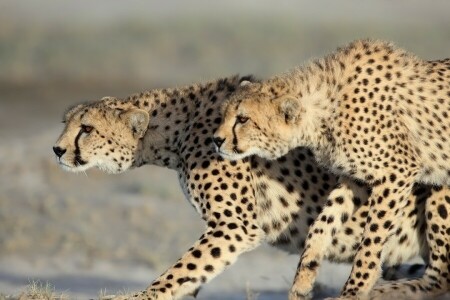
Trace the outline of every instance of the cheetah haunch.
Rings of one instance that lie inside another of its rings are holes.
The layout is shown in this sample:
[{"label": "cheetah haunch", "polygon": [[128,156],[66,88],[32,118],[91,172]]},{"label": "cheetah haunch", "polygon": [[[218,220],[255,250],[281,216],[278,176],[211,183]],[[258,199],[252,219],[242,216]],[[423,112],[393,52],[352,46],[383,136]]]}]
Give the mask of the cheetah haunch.
[{"label": "cheetah haunch", "polygon": [[[69,110],[64,117],[65,127],[54,148],[59,163],[64,169],[77,172],[92,167],[97,167],[111,173],[117,173],[148,164],[152,164],[170,168],[178,173],[181,186],[187,198],[207,224],[205,231],[186,253],[143,292],[134,295],[133,299],[177,299],[191,293],[220,273],[243,253],[256,247],[265,241],[292,253],[301,253],[308,235],[308,230],[326,203],[334,202],[333,196],[354,203],[354,210],[349,213],[336,212],[336,219],[342,219],[345,224],[330,237],[330,247],[320,255],[334,261],[348,262],[352,261],[363,230],[369,207],[367,202],[368,192],[367,187],[343,180],[340,188],[329,194],[337,185],[337,177],[326,172],[315,164],[312,153],[304,148],[293,151],[276,161],[269,161],[256,157],[233,162],[222,159],[214,150],[212,136],[221,121],[220,106],[239,86],[240,82],[251,78],[235,76],[210,82],[174,89],[153,90],[121,99],[107,97],[95,102],[77,105]],[[439,202],[446,192],[424,187],[416,189],[409,199],[414,204],[405,209],[407,216],[399,220],[404,228],[385,245],[386,253],[384,260],[387,265],[397,265],[418,254],[428,259],[429,248],[434,255],[441,255],[443,245],[435,249],[427,243],[427,234],[432,233],[424,216],[426,212],[436,215],[435,207],[429,205],[430,201]],[[437,281],[425,276],[434,276],[442,267],[434,264],[419,281],[424,287],[421,295],[432,295],[437,289],[430,286]],[[384,293],[397,291],[406,295],[412,294],[409,286],[404,283],[394,288],[390,285],[381,285],[372,295],[382,297]]]},{"label": "cheetah haunch", "polygon": [[[298,146],[310,148],[321,165],[326,166],[332,173],[347,176],[370,185],[372,192],[369,199],[370,207],[365,223],[364,234],[355,258],[351,275],[345,285],[342,293],[344,297],[365,297],[378,279],[381,271],[381,262],[388,255],[383,247],[402,227],[399,223],[407,208],[414,204],[409,197],[414,183],[425,183],[450,187],[450,59],[438,61],[425,61],[386,42],[362,40],[352,43],[323,58],[283,75],[274,77],[261,83],[249,83],[225,105],[224,120],[214,139],[219,152],[224,158],[239,159],[253,155],[275,160]],[[441,245],[448,242],[449,234],[448,226],[449,220],[447,206],[450,198],[442,198],[433,221],[442,225],[429,236],[429,241]],[[333,201],[331,213],[326,208],[319,217],[335,229],[341,229],[341,221],[335,228],[334,211],[346,205],[348,210],[352,210],[352,202]],[[299,295],[309,292],[301,280],[310,273],[306,265],[300,268],[292,292]],[[318,231],[315,240],[306,246],[321,242],[323,222],[315,222],[309,233]],[[301,264],[310,264],[316,262],[306,252]],[[431,259],[448,263],[448,255]],[[450,273],[447,269],[441,276],[448,282]]]}]

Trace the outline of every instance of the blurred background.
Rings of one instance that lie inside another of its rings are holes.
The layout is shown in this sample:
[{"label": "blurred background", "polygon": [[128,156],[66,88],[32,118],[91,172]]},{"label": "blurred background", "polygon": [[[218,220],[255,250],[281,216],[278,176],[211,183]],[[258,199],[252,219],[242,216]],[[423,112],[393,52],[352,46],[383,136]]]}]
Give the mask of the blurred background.
[{"label": "blurred background", "polygon": [[[450,0],[421,1],[411,0],[386,1],[334,0],[302,1],[200,1],[85,0],[69,1],[48,0],[32,1],[0,0],[0,299],[30,290],[29,284],[37,280],[51,284],[54,295],[80,299],[97,298],[102,294],[129,292],[142,289],[176,260],[202,234],[203,224],[181,193],[174,172],[156,167],[146,167],[116,176],[105,175],[95,170],[80,175],[65,173],[56,166],[51,147],[62,129],[61,118],[66,107],[77,102],[96,99],[106,95],[122,97],[135,92],[153,88],[172,87],[234,74],[256,74],[263,77],[284,71],[315,57],[319,57],[354,39],[368,37],[390,40],[426,59],[450,57]],[[299,258],[267,247],[261,248],[243,256],[235,265],[204,288],[199,299],[246,299],[256,295],[258,299],[285,299]],[[327,266],[319,277],[325,293],[337,293],[349,271],[348,266]]]}]

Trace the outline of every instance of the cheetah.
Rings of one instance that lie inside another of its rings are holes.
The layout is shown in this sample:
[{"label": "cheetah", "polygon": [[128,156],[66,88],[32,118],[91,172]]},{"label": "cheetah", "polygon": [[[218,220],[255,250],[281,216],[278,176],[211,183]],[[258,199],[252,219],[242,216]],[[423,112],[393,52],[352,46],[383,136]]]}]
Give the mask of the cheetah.
[{"label": "cheetah", "polygon": [[[124,99],[108,97],[96,101],[75,105],[66,112],[63,119],[65,127],[53,148],[58,164],[67,171],[78,172],[96,167],[110,173],[118,173],[150,164],[172,169],[177,172],[181,186],[187,199],[206,222],[205,231],[187,252],[158,278],[151,283],[146,290],[131,296],[132,299],[178,299],[185,295],[196,293],[201,285],[209,281],[235,262],[239,255],[258,247],[263,241],[297,255],[303,252],[309,229],[324,207],[334,202],[333,198],[351,200],[355,210],[337,216],[344,224],[341,230],[336,230],[330,237],[331,246],[324,250],[323,257],[335,262],[352,262],[360,240],[369,208],[367,200],[370,190],[365,186],[356,182],[343,180],[321,168],[315,162],[312,152],[305,148],[295,150],[275,161],[254,157],[232,162],[224,159],[215,152],[212,136],[222,120],[220,108],[227,99],[240,88],[241,81],[255,81],[250,77],[231,76],[213,81],[177,88],[159,89],[135,94]],[[406,296],[420,295],[424,296],[438,294],[443,286],[437,274],[448,266],[428,258],[432,255],[441,256],[450,242],[434,247],[428,241],[428,223],[424,216],[426,211],[436,215],[436,207],[429,207],[429,200],[440,202],[439,197],[450,194],[425,186],[414,188],[414,194],[408,199],[415,204],[405,209],[406,216],[400,219],[402,227],[384,247],[389,254],[384,259],[385,265],[398,265],[419,254],[431,263],[424,276],[416,280],[423,286],[416,294],[410,289],[411,282],[402,283],[396,282],[378,286],[371,295],[375,298],[393,292]],[[311,264],[310,269],[317,268]]]},{"label": "cheetah", "polygon": [[[355,257],[351,274],[344,287],[341,296],[349,298],[365,298],[379,277],[381,270],[381,262],[388,255],[383,248],[389,237],[405,227],[398,222],[412,203],[409,197],[414,183],[421,183],[444,186],[447,190],[450,184],[450,60],[425,61],[387,42],[367,40],[357,40],[327,56],[282,75],[273,77],[262,82],[245,84],[224,106],[224,120],[214,136],[217,150],[224,158],[235,160],[254,155],[271,160],[281,157],[296,147],[307,147],[313,152],[318,163],[337,175],[345,176],[368,185],[372,190],[369,200],[370,208],[365,222],[364,235]],[[333,226],[333,211],[345,205],[351,212],[352,202],[344,203],[340,200],[330,204],[331,209],[324,209],[318,219],[327,220],[328,225],[316,222],[311,229],[315,234],[308,246],[319,242],[330,232],[325,227]],[[303,295],[309,291],[309,286],[304,284],[304,279],[312,276],[306,267],[316,261],[310,255],[304,256],[305,267],[301,267],[292,290],[293,294]],[[434,217],[449,222],[446,206],[447,198],[442,198],[437,207],[439,213]],[[448,236],[448,232],[439,230],[433,232],[431,238],[441,245]],[[439,257],[438,260],[448,261],[448,257]],[[449,277],[447,269],[441,276]]]}]

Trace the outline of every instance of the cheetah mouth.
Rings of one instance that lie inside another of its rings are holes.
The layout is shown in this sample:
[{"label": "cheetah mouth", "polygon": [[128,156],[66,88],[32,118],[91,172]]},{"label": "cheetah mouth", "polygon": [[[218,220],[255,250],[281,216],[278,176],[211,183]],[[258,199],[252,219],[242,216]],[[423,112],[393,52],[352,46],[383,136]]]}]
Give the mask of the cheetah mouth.
[{"label": "cheetah mouth", "polygon": [[234,155],[234,153],[228,153],[228,152],[223,150],[223,149],[216,147],[216,153],[218,153],[222,158],[227,159],[233,159]]},{"label": "cheetah mouth", "polygon": [[220,150],[216,152],[221,156],[221,157],[227,160],[233,161],[237,161],[245,158],[250,155],[240,152],[240,153],[235,152],[229,153],[230,152],[225,152],[219,149]]},{"label": "cheetah mouth", "polygon": [[236,146],[233,148],[233,153],[237,155],[245,153]]},{"label": "cheetah mouth", "polygon": [[76,170],[76,166],[72,166],[61,161],[58,161],[59,164],[62,169],[66,171],[75,172]]},{"label": "cheetah mouth", "polygon": [[67,163],[60,159],[57,159],[57,161],[60,167],[64,170],[70,172],[81,172],[85,170],[86,169],[84,165],[80,165],[78,164],[72,165]]},{"label": "cheetah mouth", "polygon": [[71,166],[59,160],[58,162],[60,166],[69,168],[73,168],[73,166]]},{"label": "cheetah mouth", "polygon": [[219,147],[216,145],[214,145],[215,150],[217,154],[218,154],[223,158],[227,160],[233,161],[237,161],[252,155],[252,153],[248,153],[237,148],[239,147],[235,146],[231,149],[224,149],[224,146]]},{"label": "cheetah mouth", "polygon": [[87,164],[87,162],[82,159],[79,155],[76,155],[74,160],[75,162],[75,166],[81,166]]},{"label": "cheetah mouth", "polygon": [[219,155],[225,159],[230,160],[235,160],[235,155],[231,154],[231,155],[227,153],[219,151]]}]

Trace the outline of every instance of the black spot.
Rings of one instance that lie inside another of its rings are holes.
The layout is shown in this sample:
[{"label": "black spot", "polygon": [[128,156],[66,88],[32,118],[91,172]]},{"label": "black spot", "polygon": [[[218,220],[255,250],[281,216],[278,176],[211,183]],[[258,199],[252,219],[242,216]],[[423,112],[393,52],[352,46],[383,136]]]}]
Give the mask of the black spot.
[{"label": "black spot", "polygon": [[393,200],[391,200],[388,205],[390,209],[392,209],[396,206],[396,202]]},{"label": "black spot", "polygon": [[234,223],[231,223],[226,226],[231,230],[233,230],[239,227]]},{"label": "black spot", "polygon": [[220,248],[216,247],[212,249],[211,250],[211,256],[215,258],[219,258],[221,256],[221,252]]},{"label": "black spot", "polygon": [[445,206],[441,204],[441,205],[438,206],[438,212],[441,218],[445,220],[446,219],[447,219],[448,214],[447,210]]},{"label": "black spot", "polygon": [[342,197],[338,197],[334,200],[339,204],[343,204],[344,202],[344,198]]},{"label": "black spot", "polygon": [[378,219],[380,219],[384,218],[384,217],[386,213],[386,211],[382,210],[378,212],[377,215]]},{"label": "black spot", "polygon": [[319,266],[317,262],[318,261],[311,261],[307,266],[308,269],[313,270],[317,269],[318,265]]},{"label": "black spot", "polygon": [[214,232],[213,235],[214,237],[219,238],[223,236],[223,231],[219,231],[221,230]]},{"label": "black spot", "polygon": [[370,231],[372,232],[376,232],[378,229],[378,225],[376,224],[371,224],[370,227]]},{"label": "black spot", "polygon": [[389,228],[392,224],[392,222],[390,221],[386,221],[383,226],[385,229],[389,229]]},{"label": "black spot", "polygon": [[390,173],[389,179],[391,183],[392,181],[392,183],[396,181],[396,175],[392,173],[391,175]]},{"label": "black spot", "polygon": [[439,226],[435,224],[432,224],[431,228],[434,233],[438,233],[439,229]]},{"label": "black spot", "polygon": [[192,253],[192,255],[196,258],[200,258],[202,256],[202,252],[199,250],[194,250]]},{"label": "black spot", "polygon": [[214,271],[214,267],[211,265],[206,265],[204,268],[205,271],[209,272],[213,272]]}]

